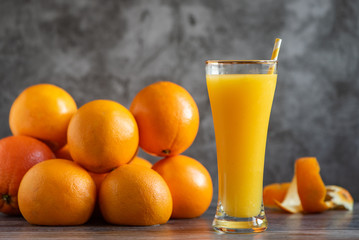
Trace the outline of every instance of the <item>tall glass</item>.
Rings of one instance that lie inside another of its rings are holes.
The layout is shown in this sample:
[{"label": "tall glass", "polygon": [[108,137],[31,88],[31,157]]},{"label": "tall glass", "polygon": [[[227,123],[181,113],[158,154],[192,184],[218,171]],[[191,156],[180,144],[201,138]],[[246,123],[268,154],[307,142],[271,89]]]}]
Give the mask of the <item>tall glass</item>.
[{"label": "tall glass", "polygon": [[213,224],[214,229],[219,232],[238,233],[261,232],[266,230],[267,226],[262,200],[264,161],[268,126],[277,78],[277,61],[271,60],[214,60],[206,62],[206,75],[207,85],[213,118],[216,141],[218,170],[219,191],[217,209]]}]

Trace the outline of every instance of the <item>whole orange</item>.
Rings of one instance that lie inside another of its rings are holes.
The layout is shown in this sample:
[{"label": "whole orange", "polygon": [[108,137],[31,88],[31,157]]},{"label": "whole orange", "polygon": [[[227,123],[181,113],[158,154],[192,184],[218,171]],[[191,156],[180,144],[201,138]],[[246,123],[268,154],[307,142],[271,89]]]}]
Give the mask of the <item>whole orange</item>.
[{"label": "whole orange", "polygon": [[133,164],[127,164],[118,168],[107,175],[102,184],[100,189],[99,200],[101,211],[104,218],[108,223],[123,225],[149,225],[162,224],[167,222],[171,215],[172,209],[172,200],[170,191],[166,183],[159,174],[153,170],[146,167]]},{"label": "whole orange", "polygon": [[99,205],[99,192],[103,181],[107,175],[109,173],[97,173],[89,172],[90,175],[94,181],[96,186],[96,201],[94,210],[92,216],[96,218],[99,217],[101,217],[101,213]]},{"label": "whole orange", "polygon": [[121,165],[128,163],[136,154],[138,147],[139,136],[137,124],[131,113],[123,106],[116,102],[108,100],[95,100],[82,106],[73,117],[70,122],[68,130],[68,144],[71,155],[74,161],[92,172],[99,173],[107,172]]},{"label": "whole orange", "polygon": [[63,89],[54,85],[48,84],[38,84],[26,88],[16,99],[12,105],[9,117],[9,123],[13,135],[24,135],[33,137],[43,141],[50,146],[51,149],[55,151],[59,149],[66,144],[66,139],[67,129],[70,119],[77,110],[76,104],[72,97]]},{"label": "whole orange", "polygon": [[39,225],[79,225],[85,223],[90,217],[94,208],[96,195],[96,189],[95,184],[88,172],[72,161],[61,159],[51,159],[38,164],[31,168],[25,175],[21,181],[18,194],[19,207],[23,216],[29,223]]},{"label": "whole orange", "polygon": [[153,165],[153,169],[159,173],[167,183],[172,195],[173,203],[173,210],[171,218],[193,218],[202,215],[208,208],[211,202],[213,193],[213,189],[211,177],[208,171],[201,163],[194,159],[183,155],[179,155],[177,156],[165,158],[157,162]]},{"label": "whole orange", "polygon": [[60,149],[55,152],[55,154],[56,158],[63,159],[72,160],[71,153],[70,155],[69,149],[67,144]]},{"label": "whole orange", "polygon": [[42,161],[53,158],[54,155],[47,145],[40,141],[31,137],[23,136],[10,136],[12,137],[7,137],[0,140],[0,211],[7,214],[20,214],[17,198],[18,190],[21,181],[25,173],[34,165]]},{"label": "whole orange", "polygon": [[180,86],[174,83],[165,81],[161,81],[150,85],[141,90],[135,97],[129,109],[133,114],[138,124],[140,135],[140,139],[139,146],[145,151],[151,154],[159,156],[173,156],[184,152],[193,142],[197,134],[199,126],[199,115],[198,108],[194,100],[187,90]]},{"label": "whole orange", "polygon": [[150,168],[152,168],[152,163],[145,159],[137,156],[133,158],[129,164],[132,164],[144,166]]},{"label": "whole orange", "polygon": [[88,172],[92,178],[94,182],[95,183],[97,196],[98,196],[99,192],[101,186],[103,181],[107,175],[109,173],[98,173]]}]

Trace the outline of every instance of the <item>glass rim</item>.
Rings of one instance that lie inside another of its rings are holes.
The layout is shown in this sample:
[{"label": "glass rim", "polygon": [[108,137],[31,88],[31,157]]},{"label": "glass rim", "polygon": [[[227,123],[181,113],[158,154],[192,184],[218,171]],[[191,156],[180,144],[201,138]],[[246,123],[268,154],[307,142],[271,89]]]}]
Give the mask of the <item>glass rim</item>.
[{"label": "glass rim", "polygon": [[274,64],[278,63],[278,60],[207,60],[206,63],[206,65],[210,64],[217,65],[221,65],[246,64]]}]

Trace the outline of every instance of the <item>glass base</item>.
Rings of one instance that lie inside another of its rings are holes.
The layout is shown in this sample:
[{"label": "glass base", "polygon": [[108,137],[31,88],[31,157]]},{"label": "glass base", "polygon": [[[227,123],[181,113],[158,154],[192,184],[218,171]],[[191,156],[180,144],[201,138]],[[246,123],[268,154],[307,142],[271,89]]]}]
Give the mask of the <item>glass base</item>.
[{"label": "glass base", "polygon": [[232,217],[225,213],[222,206],[220,202],[219,202],[217,207],[217,211],[214,219],[212,225],[215,231],[222,233],[257,233],[262,232],[266,230],[268,225],[264,210],[263,204],[262,204],[260,212],[257,216],[246,218]]}]

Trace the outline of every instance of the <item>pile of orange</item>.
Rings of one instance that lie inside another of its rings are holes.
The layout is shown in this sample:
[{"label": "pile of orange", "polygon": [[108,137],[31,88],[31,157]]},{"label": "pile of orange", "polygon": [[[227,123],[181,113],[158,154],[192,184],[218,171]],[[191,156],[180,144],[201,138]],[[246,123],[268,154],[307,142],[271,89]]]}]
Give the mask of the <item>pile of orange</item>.
[{"label": "pile of orange", "polygon": [[[190,147],[196,137],[199,126],[199,115],[197,106],[193,98],[183,87],[171,82],[157,82],[146,87],[136,95],[129,110],[117,102],[108,100],[96,100],[86,103],[78,109],[74,99],[63,89],[51,84],[39,84],[27,88],[16,98],[11,108],[9,118],[10,128],[14,136],[8,137],[0,140],[0,211],[9,214],[21,214],[30,224],[45,225],[78,225],[87,222],[90,217],[101,215],[110,224],[133,225],[152,225],[165,223],[171,218],[189,218],[198,217],[206,211],[212,199],[212,180],[206,168],[197,160],[180,154]],[[164,157],[154,164],[136,155],[139,148],[152,155]]]},{"label": "pile of orange", "polygon": [[296,160],[295,165],[295,172],[291,183],[276,183],[265,186],[263,193],[263,202],[266,207],[273,208],[279,208],[290,213],[297,213],[301,212],[306,213],[317,213],[332,209],[343,209],[351,211],[353,210],[353,198],[347,190],[338,186],[325,186],[325,185],[320,175],[320,169],[318,161],[315,157],[304,157]]},{"label": "pile of orange", "polygon": [[148,153],[157,156],[165,157],[153,165],[153,169],[161,175],[167,183],[172,195],[173,201],[173,205],[172,218],[190,218],[197,217],[204,213],[209,206],[212,199],[213,189],[211,177],[206,169],[201,163],[194,159],[180,154],[190,147],[196,136],[199,126],[199,114],[197,106],[190,94],[182,87],[171,82],[166,82],[162,81],[150,85],[141,90],[135,97],[130,107],[130,110],[137,121],[140,135],[139,142],[139,146]]}]

